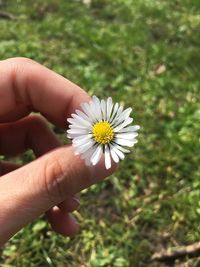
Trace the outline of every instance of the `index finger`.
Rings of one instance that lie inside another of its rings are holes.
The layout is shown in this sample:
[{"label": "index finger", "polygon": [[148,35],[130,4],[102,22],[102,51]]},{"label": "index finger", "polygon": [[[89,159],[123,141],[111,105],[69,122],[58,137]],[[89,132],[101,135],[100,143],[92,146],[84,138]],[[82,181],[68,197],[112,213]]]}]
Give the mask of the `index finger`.
[{"label": "index finger", "polygon": [[85,102],[91,100],[88,94],[78,86],[61,76],[32,60],[24,58],[12,58],[0,62],[0,98],[1,102],[0,109],[0,123],[3,123],[16,120],[28,115],[31,111],[35,111],[39,112],[43,115],[50,121],[58,126],[65,127],[66,123],[66,118],[70,116],[73,111],[79,106],[81,102]]}]

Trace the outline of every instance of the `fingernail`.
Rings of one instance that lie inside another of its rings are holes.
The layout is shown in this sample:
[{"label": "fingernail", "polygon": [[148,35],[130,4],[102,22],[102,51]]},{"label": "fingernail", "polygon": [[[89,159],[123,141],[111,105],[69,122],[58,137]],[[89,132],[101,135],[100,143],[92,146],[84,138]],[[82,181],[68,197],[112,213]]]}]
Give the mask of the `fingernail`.
[{"label": "fingernail", "polygon": [[68,214],[69,221],[68,222],[68,227],[70,227],[70,231],[68,235],[69,237],[73,237],[78,232],[80,227],[77,221],[73,216],[72,214]]},{"label": "fingernail", "polygon": [[80,205],[80,200],[78,198],[74,197],[71,199],[71,206],[73,210],[77,210]]},{"label": "fingernail", "polygon": [[68,198],[64,201],[58,205],[60,209],[62,209],[64,211],[72,212],[78,209],[80,205],[80,202],[78,198],[74,196],[75,197],[70,197]]}]

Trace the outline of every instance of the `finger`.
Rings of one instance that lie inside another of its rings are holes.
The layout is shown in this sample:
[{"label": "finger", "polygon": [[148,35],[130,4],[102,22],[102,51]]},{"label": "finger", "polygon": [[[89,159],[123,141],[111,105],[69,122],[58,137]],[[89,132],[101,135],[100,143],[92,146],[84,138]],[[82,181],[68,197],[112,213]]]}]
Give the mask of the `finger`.
[{"label": "finger", "polygon": [[[46,214],[49,221],[52,227],[56,232],[65,236],[71,236],[75,235],[79,228],[79,227],[76,221],[73,217],[74,216],[67,214],[76,210],[77,210],[80,204],[78,197],[73,196],[75,197],[67,197],[63,202],[58,205],[59,209],[55,207],[49,210]],[[4,161],[0,161],[0,176],[8,173],[20,167],[19,165]]]},{"label": "finger", "polygon": [[[61,203],[46,212],[47,217],[53,229],[57,232],[66,236],[71,236],[76,233],[77,225],[76,220],[67,214],[76,210],[77,210],[80,204],[79,200],[75,196],[73,197],[68,197]],[[72,227],[75,223],[75,230],[72,231]],[[69,221],[70,219],[70,223]]]},{"label": "finger", "polygon": [[46,212],[47,218],[49,221],[53,229],[54,230],[59,233],[65,236],[71,236],[75,234],[78,230],[77,224],[75,219],[71,215],[70,217],[69,212],[73,212],[73,211],[77,210],[80,204],[79,200],[75,197],[67,197],[63,202],[52,208]]},{"label": "finger", "polygon": [[56,136],[53,132],[48,126],[47,122],[41,116],[31,115],[12,123],[0,124],[0,154],[14,156],[24,152],[28,149],[32,149],[34,153],[37,157],[40,156],[57,147],[60,146],[60,143]]},{"label": "finger", "polygon": [[[6,203],[6,206],[0,206],[0,225],[2,226],[0,230],[0,242],[4,242],[1,240],[6,240],[26,224],[34,219],[52,207],[65,200],[67,196],[71,196],[85,188],[101,180],[112,173],[115,168],[108,170],[105,169],[104,162],[94,166],[87,167],[83,161],[79,157],[74,155],[74,152],[71,146],[67,146],[55,150],[43,156],[31,163],[4,176],[0,181],[0,189],[1,203]],[[15,220],[10,221],[14,216]]]},{"label": "finger", "polygon": [[[61,234],[68,235],[70,232],[69,236],[73,235],[74,231],[71,230],[72,226],[70,225],[74,224],[74,219],[71,219],[71,216],[69,216],[68,220],[73,220],[69,222],[71,223],[66,222],[60,223],[61,216],[59,212],[54,212],[55,208],[56,207],[54,207],[47,212],[47,217],[54,230]],[[74,197],[67,197],[64,201],[57,205],[62,212],[62,214],[68,213],[77,210],[80,205],[80,202],[78,197],[76,196],[72,196]],[[4,161],[0,161],[0,176],[8,173],[20,167],[19,165]],[[76,224],[75,226],[75,230],[77,228]],[[69,228],[68,230],[68,226],[69,224]]]},{"label": "finger", "polygon": [[0,62],[0,98],[4,100],[0,106],[0,123],[16,120],[29,114],[31,110],[37,111],[41,113],[49,120],[53,123],[64,128],[66,125],[66,118],[70,116],[73,111],[78,107],[81,102],[89,101],[91,99],[86,92],[76,85],[68,80],[41,65],[31,60],[23,58],[16,58],[3,61]]},{"label": "finger", "polygon": [[57,205],[61,210],[69,212],[72,212],[78,209],[80,205],[80,201],[78,197],[77,196],[73,196],[71,197],[67,197],[64,201]]},{"label": "finger", "polygon": [[[58,205],[59,208],[64,211],[68,212],[72,212],[76,210],[77,210],[80,205],[80,202],[78,196],[73,196],[71,197],[67,197],[64,201],[59,204]],[[2,176],[19,168],[20,166],[20,165],[8,162],[9,161],[0,161],[0,176]]]},{"label": "finger", "polygon": [[10,172],[15,170],[20,167],[19,165],[5,161],[0,161],[0,176],[4,175]]},{"label": "finger", "polygon": [[78,231],[79,230],[79,226],[76,220],[72,215],[65,211],[58,209],[60,208],[55,207],[54,208],[49,211],[48,211],[47,215],[52,228],[53,228],[53,230],[62,235],[71,237],[75,235]]},{"label": "finger", "polygon": [[[59,209],[55,207],[46,212],[47,217],[52,227],[56,232],[65,236],[71,236],[75,235],[79,228],[79,227],[76,221],[73,217],[74,216],[67,214],[76,210],[77,210],[80,204],[79,198],[75,196],[73,197],[67,197],[63,202],[58,205]],[[20,167],[19,165],[4,161],[0,161],[0,176],[8,173]]]},{"label": "finger", "polygon": [[[56,137],[50,129],[44,119],[39,116],[32,115],[11,124],[0,125],[0,141],[1,139],[0,153],[10,155],[15,155],[21,153],[30,147],[33,150],[36,156],[39,156],[59,146],[60,144]],[[77,209],[80,203],[76,197],[69,197],[63,201],[65,202],[60,203],[59,206],[63,211],[71,212]],[[2,165],[2,173],[1,175],[5,174],[9,171],[15,170],[16,166],[7,162]],[[54,224],[60,220],[55,220],[55,214],[54,217]],[[52,216],[48,216],[48,219],[51,221]],[[60,223],[57,227],[59,228]],[[15,133],[13,136],[13,132]]]}]

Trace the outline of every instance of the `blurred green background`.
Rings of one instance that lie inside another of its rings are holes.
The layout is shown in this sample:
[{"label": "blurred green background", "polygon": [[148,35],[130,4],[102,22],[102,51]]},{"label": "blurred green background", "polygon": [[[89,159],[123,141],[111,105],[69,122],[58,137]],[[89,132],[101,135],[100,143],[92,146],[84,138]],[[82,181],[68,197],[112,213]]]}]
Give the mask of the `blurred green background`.
[{"label": "blurred green background", "polygon": [[[200,59],[200,1],[196,0],[86,0],[63,1],[53,0],[28,0],[9,0],[0,2],[0,10],[14,15],[16,20],[0,18],[0,59],[18,56],[29,57],[43,64],[78,84],[90,93],[103,98],[111,95],[115,101],[121,101],[126,107],[133,106],[135,123],[141,125],[139,143],[121,164],[119,170],[110,179],[81,193],[81,208],[75,214],[81,225],[81,232],[73,239],[64,238],[52,232],[46,220],[42,217],[21,231],[7,243],[0,253],[0,266],[31,267],[63,266],[82,267],[118,267],[169,266],[165,264],[149,261],[154,252],[167,247],[190,244],[200,239],[200,164],[200,94],[199,81]],[[19,157],[18,162],[28,162],[34,158],[30,151]],[[200,260],[198,256],[191,260],[193,266],[200,266]],[[55,128],[61,139],[65,143],[65,133]]]}]

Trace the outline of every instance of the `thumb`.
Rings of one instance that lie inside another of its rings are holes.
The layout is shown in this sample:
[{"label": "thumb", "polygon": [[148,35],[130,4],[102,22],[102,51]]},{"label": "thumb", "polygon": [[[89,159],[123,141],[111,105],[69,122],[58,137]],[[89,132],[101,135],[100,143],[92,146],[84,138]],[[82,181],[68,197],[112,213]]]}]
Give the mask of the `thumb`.
[{"label": "thumb", "polygon": [[71,196],[108,176],[112,174],[113,170],[106,170],[102,162],[95,166],[86,166],[84,162],[79,157],[75,156],[71,146],[67,146],[55,150],[39,158],[31,163],[0,178],[0,200],[1,204],[0,211],[0,245],[6,241],[21,228],[48,210],[66,199],[67,196]]}]

